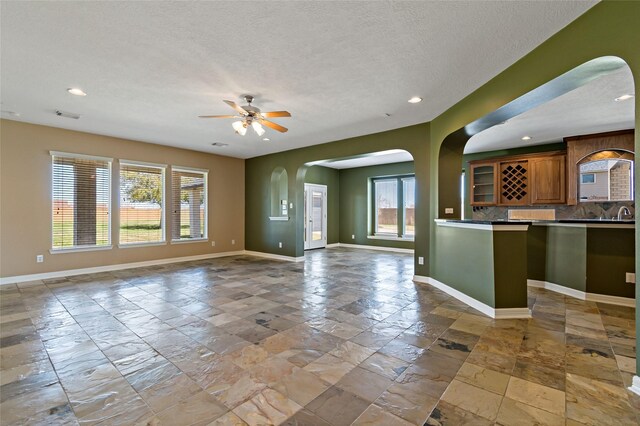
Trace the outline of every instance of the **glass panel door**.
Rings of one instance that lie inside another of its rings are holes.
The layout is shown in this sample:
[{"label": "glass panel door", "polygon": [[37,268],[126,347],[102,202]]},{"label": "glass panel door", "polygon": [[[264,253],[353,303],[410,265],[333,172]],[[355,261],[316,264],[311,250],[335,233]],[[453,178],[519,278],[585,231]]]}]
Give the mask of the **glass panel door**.
[{"label": "glass panel door", "polygon": [[311,238],[312,241],[319,241],[323,239],[323,192],[314,190],[310,192],[312,197],[311,203],[312,207],[311,212],[312,220],[311,229],[312,233]]},{"label": "glass panel door", "polygon": [[327,235],[327,189],[325,185],[305,184],[305,249],[313,249],[326,247]]}]

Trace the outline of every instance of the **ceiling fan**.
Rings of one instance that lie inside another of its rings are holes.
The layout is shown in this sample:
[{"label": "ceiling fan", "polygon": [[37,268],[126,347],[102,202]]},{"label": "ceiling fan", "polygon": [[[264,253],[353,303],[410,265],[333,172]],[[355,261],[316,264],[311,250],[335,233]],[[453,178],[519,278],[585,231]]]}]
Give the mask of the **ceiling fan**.
[{"label": "ceiling fan", "polygon": [[201,118],[238,118],[239,120],[232,123],[232,126],[237,134],[244,136],[248,128],[252,127],[257,134],[261,136],[266,132],[262,125],[264,125],[279,132],[284,133],[289,129],[267,120],[264,118],[281,117],[291,117],[290,113],[286,111],[261,112],[260,109],[251,105],[254,97],[250,95],[245,95],[244,98],[247,103],[245,106],[238,106],[234,101],[225,100],[223,101],[236,111],[240,115],[210,115],[198,116]]}]

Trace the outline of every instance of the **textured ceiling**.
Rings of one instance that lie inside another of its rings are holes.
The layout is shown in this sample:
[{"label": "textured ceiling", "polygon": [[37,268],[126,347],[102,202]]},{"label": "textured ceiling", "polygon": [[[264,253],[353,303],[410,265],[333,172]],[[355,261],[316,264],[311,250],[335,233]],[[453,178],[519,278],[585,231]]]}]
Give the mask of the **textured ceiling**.
[{"label": "textured ceiling", "polygon": [[[2,110],[18,112],[19,117],[2,114],[5,118],[246,158],[396,128],[432,120],[593,6],[596,1],[526,2],[493,1],[423,2],[370,1],[344,2],[319,1],[295,2],[28,2],[1,1],[0,5],[1,91]],[[230,120],[198,120],[197,115],[231,113],[222,99],[238,100],[243,93],[256,95],[255,105],[265,110],[289,110],[294,117],[273,120],[291,129],[284,136],[268,129],[269,142],[264,142],[250,131],[244,138],[233,134]],[[55,109],[80,114],[79,121],[55,116]],[[89,94],[85,97],[74,97],[66,92],[67,87],[79,87]],[[413,106],[406,100],[416,94],[425,100]],[[224,148],[211,147],[212,142],[228,143]]]},{"label": "textured ceiling", "polygon": [[[464,150],[465,154],[528,146],[562,141],[563,137],[635,128],[635,111],[633,99],[617,102],[613,100],[621,95],[634,93],[633,77],[628,65],[607,75],[598,78],[561,96],[517,116],[500,125],[494,126],[473,136],[467,143]],[[532,137],[527,142],[521,139],[524,135]]]}]

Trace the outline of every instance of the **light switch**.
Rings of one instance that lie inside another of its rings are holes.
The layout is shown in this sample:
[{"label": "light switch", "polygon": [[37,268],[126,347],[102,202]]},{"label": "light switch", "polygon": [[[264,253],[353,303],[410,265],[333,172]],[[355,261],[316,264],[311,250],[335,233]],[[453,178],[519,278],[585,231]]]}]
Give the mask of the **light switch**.
[{"label": "light switch", "polygon": [[454,209],[452,208],[445,208],[445,214],[452,214],[454,213]]}]

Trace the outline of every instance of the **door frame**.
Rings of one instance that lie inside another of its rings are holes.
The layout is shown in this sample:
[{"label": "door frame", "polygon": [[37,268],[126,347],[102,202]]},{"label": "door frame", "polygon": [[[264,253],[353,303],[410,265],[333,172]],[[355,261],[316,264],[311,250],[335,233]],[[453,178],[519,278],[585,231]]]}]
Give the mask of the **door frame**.
[{"label": "door frame", "polygon": [[[327,244],[327,185],[304,183],[304,250],[321,248],[325,248]],[[322,210],[323,208],[322,227],[322,240],[313,241],[311,237],[312,232],[309,223],[308,212],[312,211],[312,201],[311,192],[312,190],[321,191],[323,195],[323,203]]]}]

